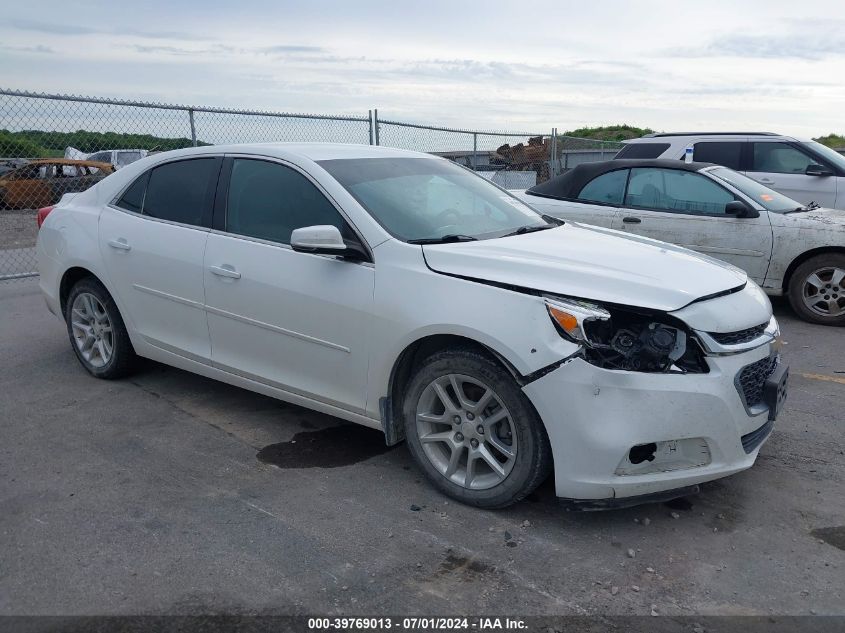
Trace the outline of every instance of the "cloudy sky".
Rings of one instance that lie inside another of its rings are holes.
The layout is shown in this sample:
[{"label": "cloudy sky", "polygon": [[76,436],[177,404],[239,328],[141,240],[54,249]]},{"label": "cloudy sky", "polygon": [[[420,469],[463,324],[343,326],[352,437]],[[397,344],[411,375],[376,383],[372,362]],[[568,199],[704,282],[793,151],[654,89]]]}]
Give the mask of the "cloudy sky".
[{"label": "cloudy sky", "polygon": [[845,131],[845,4],[842,0],[786,1],[650,1],[446,1],[404,2],[393,0],[226,1],[134,2],[79,0],[72,2],[5,2],[0,29],[0,86],[6,88],[279,111],[360,114],[377,107],[382,118],[486,129],[545,131],[556,125],[560,131],[590,125],[628,123],[666,131],[694,129],[752,129],[812,136]]}]

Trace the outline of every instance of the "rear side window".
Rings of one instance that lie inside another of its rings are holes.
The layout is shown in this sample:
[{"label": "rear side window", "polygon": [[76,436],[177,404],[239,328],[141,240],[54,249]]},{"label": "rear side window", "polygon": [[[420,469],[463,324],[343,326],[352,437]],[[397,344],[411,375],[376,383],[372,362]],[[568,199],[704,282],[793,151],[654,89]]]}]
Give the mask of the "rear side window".
[{"label": "rear side window", "polygon": [[696,161],[713,163],[739,171],[741,168],[741,160],[742,142],[699,142],[694,145],[694,160]]},{"label": "rear side window", "polygon": [[219,158],[201,158],[168,163],[152,169],[150,173],[142,208],[143,214],[151,217],[186,224],[201,226],[210,226],[211,203],[219,165]]},{"label": "rear side window", "polygon": [[626,158],[627,159],[652,159],[660,157],[670,147],[670,143],[628,143],[615,156],[616,159]]},{"label": "rear side window", "polygon": [[335,225],[346,239],[352,238],[351,230],[339,213],[323,194],[305,176],[290,168],[276,163],[250,159],[234,159],[227,198],[226,219],[226,228],[228,232],[289,245],[291,233],[294,229],[316,225]]},{"label": "rear side window", "polygon": [[627,168],[603,174],[595,178],[584,186],[578,196],[578,200],[582,200],[609,204],[621,204],[623,199],[628,172]]},{"label": "rear side window", "polygon": [[146,172],[140,177],[128,188],[117,202],[115,206],[137,213],[141,213],[143,208],[144,195],[146,190],[147,181],[149,177],[149,172]]}]

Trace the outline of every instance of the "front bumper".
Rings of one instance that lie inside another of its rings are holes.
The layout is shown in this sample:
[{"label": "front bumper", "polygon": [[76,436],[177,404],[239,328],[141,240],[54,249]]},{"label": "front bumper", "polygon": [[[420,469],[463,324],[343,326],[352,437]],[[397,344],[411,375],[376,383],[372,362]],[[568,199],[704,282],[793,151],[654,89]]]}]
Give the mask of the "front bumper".
[{"label": "front bumper", "polygon": [[[762,443],[768,435],[769,409],[764,406],[747,409],[737,387],[736,378],[744,367],[772,356],[777,352],[772,342],[741,353],[706,357],[711,370],[706,374],[658,374],[601,369],[580,358],[574,358],[523,388],[544,422],[552,446],[557,496],[575,500],[616,499],[654,494],[695,485],[739,472],[753,465]],[[681,459],[665,462],[667,470],[637,474],[637,468],[629,469],[629,475],[620,473],[632,447],[654,443],[667,453],[677,452]],[[751,452],[746,452],[742,439],[757,432]],[[700,448],[699,461],[685,465],[684,460]]]}]

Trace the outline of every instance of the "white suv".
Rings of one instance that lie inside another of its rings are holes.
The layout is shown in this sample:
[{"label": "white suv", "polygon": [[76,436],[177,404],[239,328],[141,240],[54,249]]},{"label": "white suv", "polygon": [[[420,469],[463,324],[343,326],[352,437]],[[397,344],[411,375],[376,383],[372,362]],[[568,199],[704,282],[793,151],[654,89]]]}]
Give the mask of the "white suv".
[{"label": "white suv", "polygon": [[684,159],[686,147],[692,147],[694,161],[719,164],[749,176],[760,183],[804,204],[814,202],[823,207],[845,209],[845,156],[815,141],[763,132],[752,133],[732,132],[721,133],[700,132],[696,133],[657,133],[628,141],[614,158],[643,159],[665,158]]}]

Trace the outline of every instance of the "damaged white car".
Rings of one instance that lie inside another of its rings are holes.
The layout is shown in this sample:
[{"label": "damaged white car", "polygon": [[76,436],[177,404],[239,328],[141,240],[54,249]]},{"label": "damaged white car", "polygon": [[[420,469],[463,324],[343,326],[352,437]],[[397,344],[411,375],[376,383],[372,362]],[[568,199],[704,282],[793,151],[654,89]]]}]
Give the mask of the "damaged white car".
[{"label": "damaged white car", "polygon": [[37,244],[42,289],[50,310],[66,322],[71,346],[84,368],[99,378],[124,376],[139,355],[378,429],[390,444],[405,440],[425,476],[446,495],[481,507],[501,507],[524,498],[553,471],[557,495],[590,507],[628,504],[689,493],[699,484],[751,467],[783,404],[788,372],[779,355],[779,331],[766,295],[741,270],[678,247],[609,230],[566,224],[540,215],[503,190],[445,159],[393,149],[331,144],[282,144],[204,147],[159,154],[133,163],[48,213]]}]

